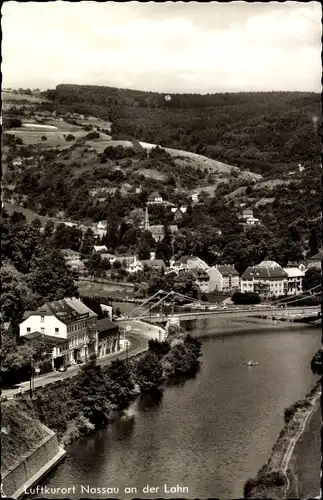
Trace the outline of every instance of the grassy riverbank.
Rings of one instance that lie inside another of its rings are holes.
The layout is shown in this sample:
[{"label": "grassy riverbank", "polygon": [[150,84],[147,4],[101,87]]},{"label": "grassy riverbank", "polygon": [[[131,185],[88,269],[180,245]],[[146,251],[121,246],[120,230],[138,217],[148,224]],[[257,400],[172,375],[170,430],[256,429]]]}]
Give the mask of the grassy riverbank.
[{"label": "grassy riverbank", "polygon": [[[113,420],[118,412],[124,409],[140,394],[162,389],[169,382],[181,377],[186,377],[196,373],[201,355],[201,343],[188,335],[181,334],[162,342],[151,340],[147,351],[127,360],[117,360],[104,367],[96,364],[95,360],[84,366],[78,375],[35,390],[34,399],[22,396],[17,400],[18,410],[30,414],[58,434],[60,440],[64,445],[88,433],[107,424]],[[14,435],[19,439],[19,434],[14,431]]]},{"label": "grassy riverbank", "polygon": [[245,483],[244,490],[244,498],[255,499],[282,499],[287,497],[290,487],[290,479],[291,473],[288,467],[295,445],[305,429],[306,423],[316,407],[318,399],[321,393],[321,382],[319,381],[311,391],[306,395],[304,399],[300,400],[285,410],[284,415],[285,425],[280,434],[272,450],[271,456],[268,461],[259,471],[256,478],[250,479]]}]

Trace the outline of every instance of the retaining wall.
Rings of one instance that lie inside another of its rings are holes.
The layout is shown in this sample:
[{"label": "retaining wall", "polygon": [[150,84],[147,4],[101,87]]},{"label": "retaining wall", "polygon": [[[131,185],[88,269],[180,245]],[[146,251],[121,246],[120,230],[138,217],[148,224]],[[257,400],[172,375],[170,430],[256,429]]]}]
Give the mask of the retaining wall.
[{"label": "retaining wall", "polygon": [[43,439],[36,448],[27,454],[21,457],[21,459],[9,469],[2,474],[2,490],[6,497],[13,498],[17,498],[21,496],[25,493],[25,489],[29,488],[39,482],[41,478],[45,475],[65,456],[66,452],[59,446],[56,434],[44,425],[40,424],[48,432],[48,436]]}]

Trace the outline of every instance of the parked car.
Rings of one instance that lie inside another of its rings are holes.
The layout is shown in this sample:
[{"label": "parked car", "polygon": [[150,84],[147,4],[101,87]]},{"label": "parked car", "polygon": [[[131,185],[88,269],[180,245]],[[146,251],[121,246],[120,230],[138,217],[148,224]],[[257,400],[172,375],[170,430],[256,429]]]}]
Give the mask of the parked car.
[{"label": "parked car", "polygon": [[67,368],[65,365],[61,365],[58,369],[59,372],[64,372],[68,369]]}]

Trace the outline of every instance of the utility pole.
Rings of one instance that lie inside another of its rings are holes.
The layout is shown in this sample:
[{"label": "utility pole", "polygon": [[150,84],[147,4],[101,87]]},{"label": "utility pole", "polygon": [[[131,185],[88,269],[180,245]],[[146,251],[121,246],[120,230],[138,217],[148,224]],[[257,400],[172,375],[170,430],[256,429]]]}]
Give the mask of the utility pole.
[{"label": "utility pole", "polygon": [[33,393],[33,385],[34,387],[33,378],[34,373],[33,366],[33,354],[31,354],[30,359],[30,399],[32,399]]}]

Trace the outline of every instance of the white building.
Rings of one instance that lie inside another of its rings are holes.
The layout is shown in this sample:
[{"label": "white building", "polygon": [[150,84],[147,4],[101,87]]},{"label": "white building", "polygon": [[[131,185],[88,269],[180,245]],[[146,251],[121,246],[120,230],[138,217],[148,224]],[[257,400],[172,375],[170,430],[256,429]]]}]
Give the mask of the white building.
[{"label": "white building", "polygon": [[298,267],[288,267],[284,268],[284,270],[287,274],[288,278],[287,279],[287,294],[291,295],[296,294],[302,292],[302,285],[303,279],[305,275],[305,271],[300,270]]},{"label": "white building", "polygon": [[239,274],[236,270],[233,265],[217,265],[213,266],[206,271],[210,278],[209,283],[209,292],[212,292],[216,290],[222,292],[232,292],[240,290],[240,279]]},{"label": "white building", "polygon": [[280,265],[273,261],[264,261],[258,265],[247,268],[241,277],[241,292],[254,292],[265,297],[278,296],[287,294],[288,275]]},{"label": "white building", "polygon": [[148,198],[147,203],[152,204],[156,204],[163,203],[163,199],[161,195],[157,192],[153,192],[152,194],[148,196]]},{"label": "white building", "polygon": [[93,354],[97,354],[98,350],[98,340],[97,315],[77,298],[66,298],[61,300],[47,303],[35,311],[26,311],[22,322],[19,326],[19,332],[21,337],[34,341],[42,341],[52,346],[53,365],[57,368],[61,365],[65,365],[73,364],[87,360]]}]

